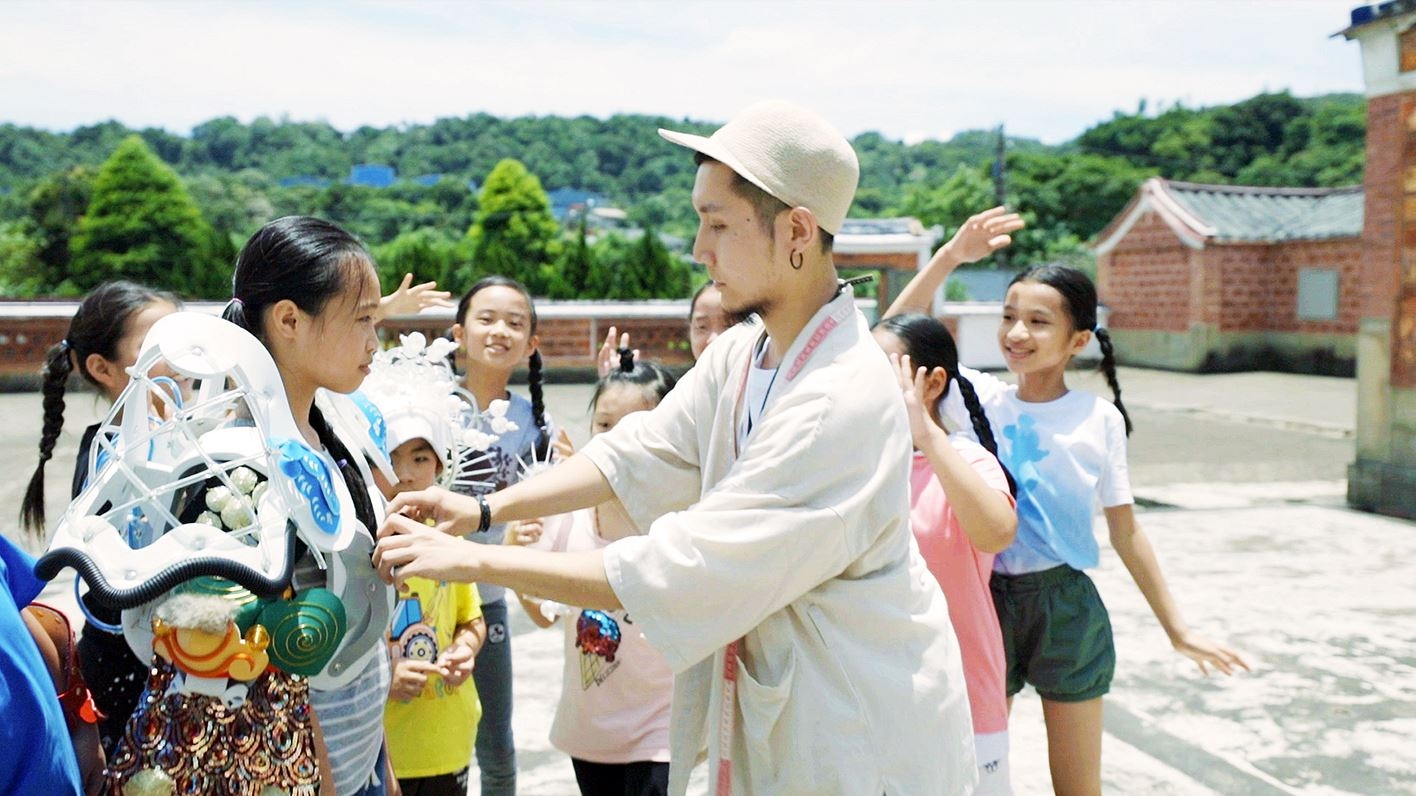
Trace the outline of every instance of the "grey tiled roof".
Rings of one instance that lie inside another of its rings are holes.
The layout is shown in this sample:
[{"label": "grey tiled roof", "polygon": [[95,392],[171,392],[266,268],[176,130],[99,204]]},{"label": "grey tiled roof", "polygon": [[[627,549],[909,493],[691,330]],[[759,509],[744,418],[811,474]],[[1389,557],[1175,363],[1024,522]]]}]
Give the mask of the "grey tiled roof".
[{"label": "grey tiled roof", "polygon": [[1263,242],[1358,237],[1362,234],[1364,193],[1361,186],[1317,189],[1232,186],[1166,181],[1167,193],[1200,221],[1213,227],[1215,242]]},{"label": "grey tiled roof", "polygon": [[919,221],[911,217],[897,217],[895,218],[879,218],[867,219],[847,218],[841,225],[840,234],[859,235],[919,235],[924,233]]}]

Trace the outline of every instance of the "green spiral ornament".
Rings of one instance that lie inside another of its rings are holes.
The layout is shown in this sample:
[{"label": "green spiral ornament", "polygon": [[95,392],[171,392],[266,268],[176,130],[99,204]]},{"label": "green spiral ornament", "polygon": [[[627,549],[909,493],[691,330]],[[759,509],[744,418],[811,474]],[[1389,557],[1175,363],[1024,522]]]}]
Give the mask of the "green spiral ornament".
[{"label": "green spiral ornament", "polygon": [[337,650],[347,630],[346,612],[342,603],[329,589],[316,587],[297,593],[293,599],[277,601],[263,605],[258,621],[269,632],[270,644],[266,651],[272,664],[284,672],[306,676],[316,675],[326,666]]}]

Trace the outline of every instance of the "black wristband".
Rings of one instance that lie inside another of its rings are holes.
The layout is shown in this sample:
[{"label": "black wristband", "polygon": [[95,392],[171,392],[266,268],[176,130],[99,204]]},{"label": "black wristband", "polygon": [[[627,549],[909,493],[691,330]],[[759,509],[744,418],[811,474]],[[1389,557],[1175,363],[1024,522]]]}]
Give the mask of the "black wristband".
[{"label": "black wristband", "polygon": [[477,495],[476,499],[480,509],[480,519],[478,529],[479,533],[489,531],[491,524],[491,510],[484,495]]}]

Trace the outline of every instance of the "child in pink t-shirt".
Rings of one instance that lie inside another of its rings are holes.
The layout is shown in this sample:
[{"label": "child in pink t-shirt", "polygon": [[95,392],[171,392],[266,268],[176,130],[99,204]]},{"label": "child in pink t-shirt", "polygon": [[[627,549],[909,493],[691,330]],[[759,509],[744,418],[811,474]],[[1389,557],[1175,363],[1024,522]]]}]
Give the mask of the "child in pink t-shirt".
[{"label": "child in pink t-shirt", "polygon": [[[663,656],[651,647],[625,611],[584,610],[521,596],[523,605],[537,625],[548,627],[559,617],[566,631],[562,694],[550,735],[552,745],[570,755],[581,793],[638,796],[668,793],[669,722],[673,675]],[[507,541],[555,551],[585,551],[605,547],[613,541],[638,532],[617,500],[596,507],[544,519],[538,533],[534,523],[523,523],[509,532]],[[622,349],[620,367],[599,380],[591,401],[593,434],[612,429],[626,414],[655,408],[675,382],[672,375],[657,363],[634,360],[632,351]]]},{"label": "child in pink t-shirt", "polygon": [[[908,411],[915,452],[911,477],[911,526],[923,559],[945,593],[953,626],[959,639],[974,728],[980,779],[977,794],[1010,794],[1007,730],[1006,663],[1000,628],[989,586],[994,555],[1011,544],[1018,525],[1010,478],[997,459],[991,430],[969,382],[959,375],[956,346],[946,327],[936,319],[920,313],[889,317],[874,328],[876,340],[895,363]],[[961,391],[980,443],[944,430],[938,406],[952,384]]]}]

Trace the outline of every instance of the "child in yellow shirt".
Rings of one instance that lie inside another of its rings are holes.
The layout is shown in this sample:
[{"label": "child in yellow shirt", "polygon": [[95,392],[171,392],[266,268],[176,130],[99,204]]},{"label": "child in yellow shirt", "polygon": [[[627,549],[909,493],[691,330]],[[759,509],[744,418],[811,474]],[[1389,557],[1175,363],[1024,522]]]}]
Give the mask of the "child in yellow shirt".
[{"label": "child in yellow shirt", "polygon": [[[403,796],[466,796],[469,766],[482,709],[471,674],[486,633],[476,585],[410,578],[399,596],[390,633],[392,677],[384,720],[391,762]],[[423,347],[420,337],[409,336],[401,347],[377,355],[365,392],[384,415],[387,445],[396,482],[380,485],[389,499],[400,492],[424,489],[438,482],[452,461],[459,423],[448,399],[456,385],[440,358],[438,345]]]}]

